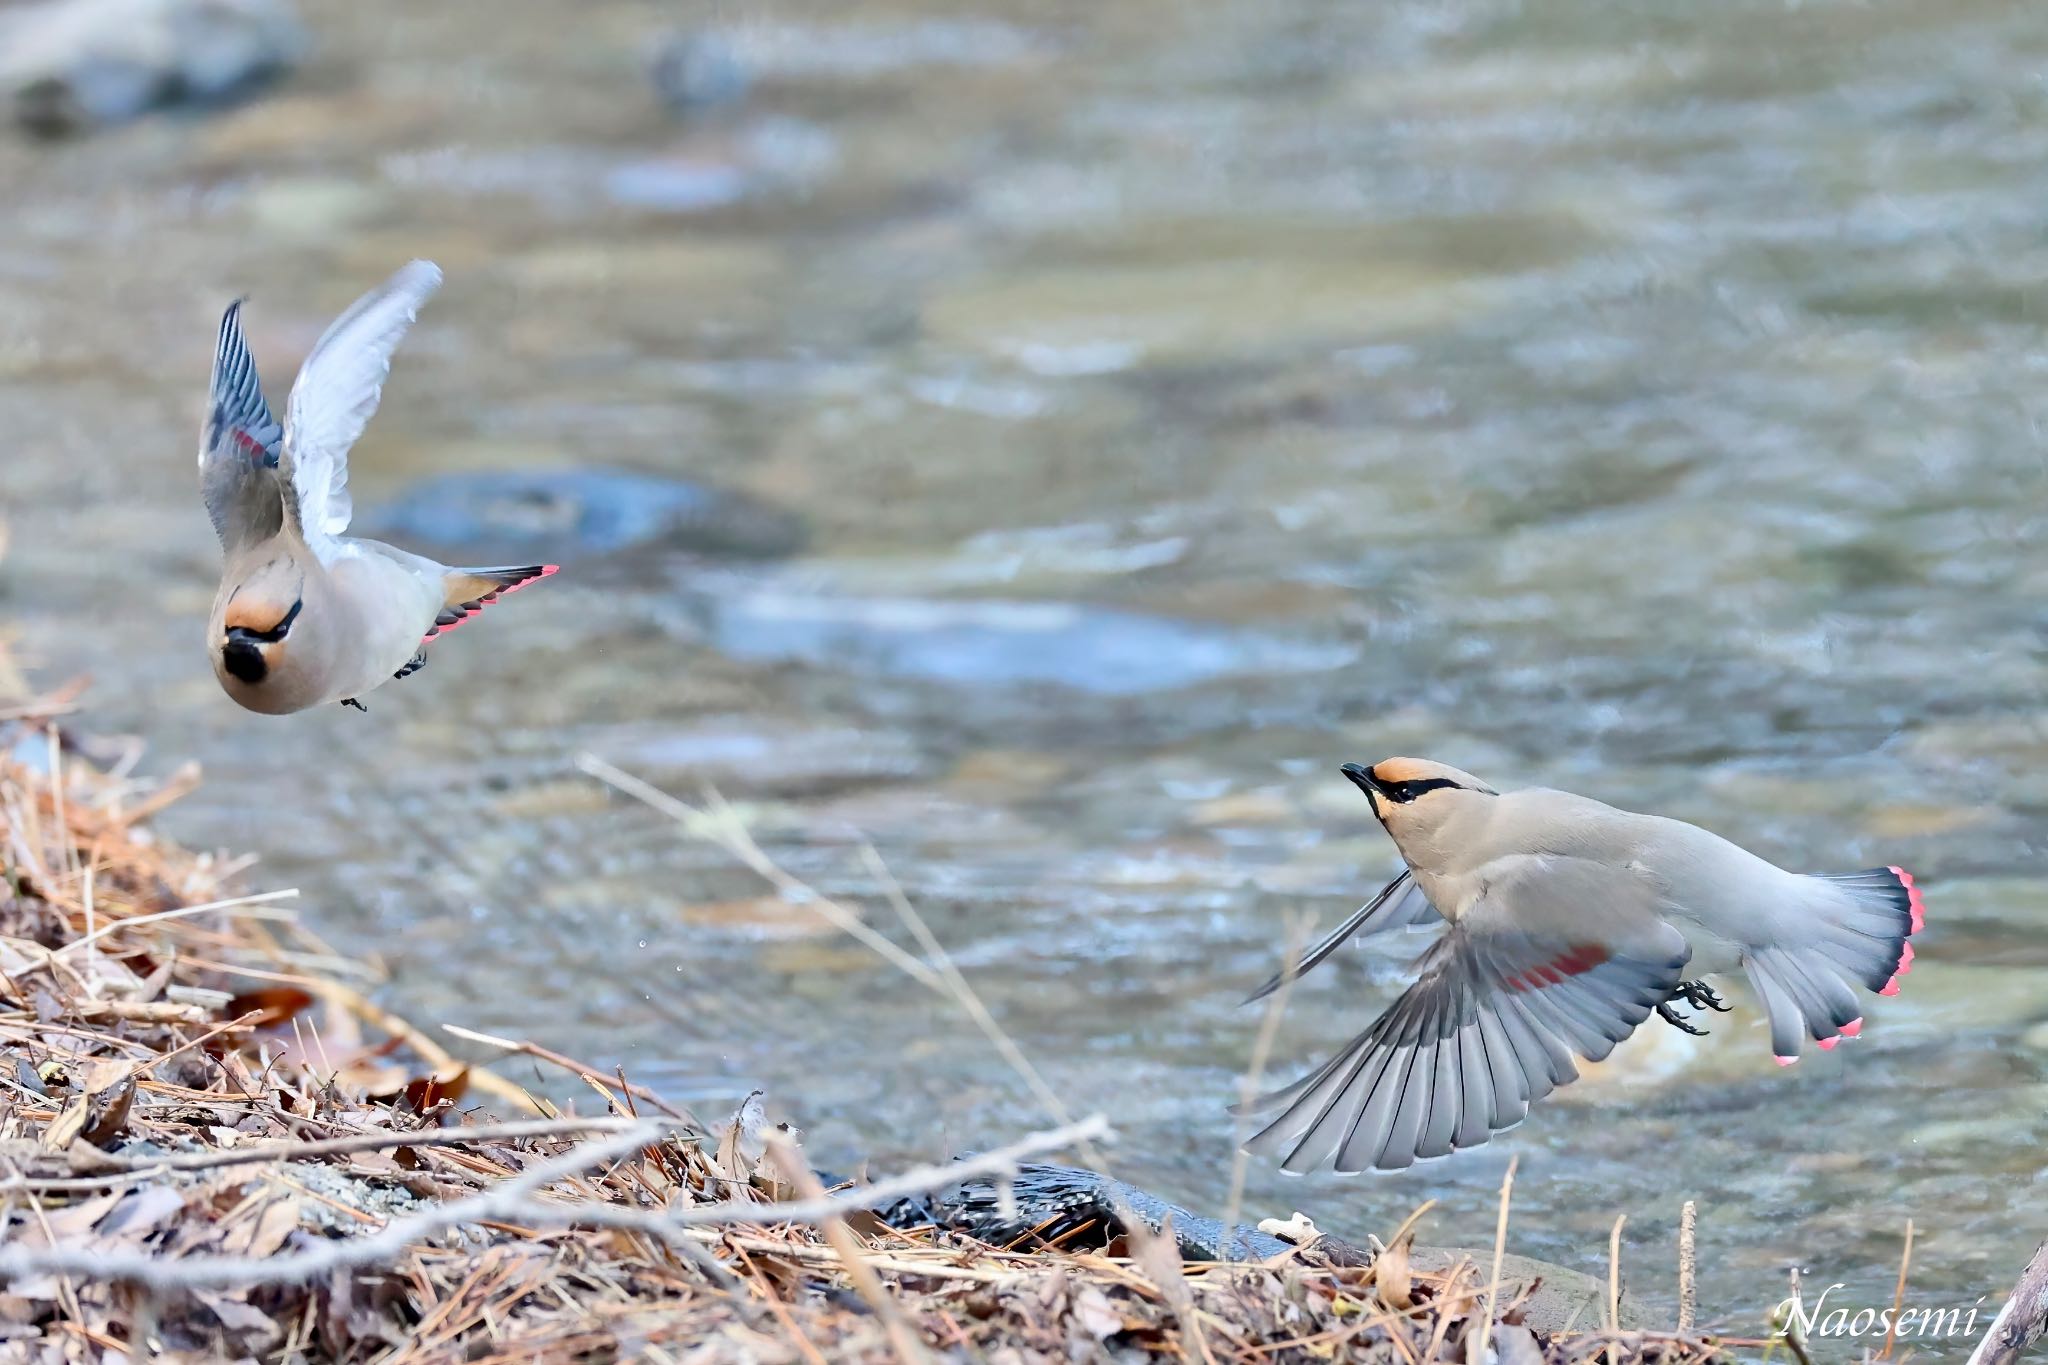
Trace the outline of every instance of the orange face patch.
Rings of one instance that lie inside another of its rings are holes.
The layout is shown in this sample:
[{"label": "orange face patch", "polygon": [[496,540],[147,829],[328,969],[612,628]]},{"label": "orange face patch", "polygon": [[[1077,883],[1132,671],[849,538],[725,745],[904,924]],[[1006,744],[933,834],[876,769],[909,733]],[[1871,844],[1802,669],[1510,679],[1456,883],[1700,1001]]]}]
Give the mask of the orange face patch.
[{"label": "orange face patch", "polygon": [[272,633],[280,625],[292,604],[273,602],[261,596],[243,593],[236,596],[225,609],[222,624],[224,630],[245,629],[259,635]]},{"label": "orange face patch", "polygon": [[1441,766],[1423,760],[1396,756],[1382,761],[1371,769],[1372,776],[1378,781],[1389,784],[1443,776]]}]

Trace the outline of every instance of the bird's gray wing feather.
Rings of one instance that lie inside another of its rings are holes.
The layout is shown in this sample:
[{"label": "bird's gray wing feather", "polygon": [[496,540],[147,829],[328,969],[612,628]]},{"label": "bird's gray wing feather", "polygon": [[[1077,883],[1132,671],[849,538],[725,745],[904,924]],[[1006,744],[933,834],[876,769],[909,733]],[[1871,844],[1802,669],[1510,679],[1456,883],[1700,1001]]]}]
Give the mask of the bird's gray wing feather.
[{"label": "bird's gray wing feather", "polygon": [[[1308,950],[1292,970],[1292,979],[1298,979],[1327,958],[1340,946],[1355,935],[1372,934],[1422,923],[1437,917],[1437,912],[1405,868],[1364,905]],[[1279,988],[1291,975],[1286,970],[1276,973],[1245,999],[1245,1004],[1263,999]]]},{"label": "bird's gray wing feather", "polygon": [[1573,1056],[1601,1060],[1663,1001],[1681,978],[1689,953],[1683,935],[1657,915],[1655,892],[1626,869],[1578,859],[1514,857],[1489,867],[1485,889],[1420,960],[1421,977],[1365,1032],[1324,1065],[1253,1107],[1260,1113],[1280,1112],[1248,1144],[1252,1151],[1281,1156],[1284,1169],[1301,1174],[1327,1164],[1344,1173],[1397,1168],[1479,1143],[1524,1118],[1530,1104],[1577,1076]]},{"label": "bird's gray wing feather", "polygon": [[413,261],[354,303],[323,334],[304,363],[288,399],[283,444],[283,464],[295,495],[300,528],[308,540],[338,536],[346,529],[353,511],[347,485],[347,456],[377,408],[393,352],[443,277],[432,262]]},{"label": "bird's gray wing feather", "polygon": [[265,402],[259,375],[240,325],[240,300],[226,309],[219,330],[210,381],[207,411],[198,458],[202,493],[222,548],[230,551],[275,535],[282,518],[281,486],[277,475],[282,431]]}]

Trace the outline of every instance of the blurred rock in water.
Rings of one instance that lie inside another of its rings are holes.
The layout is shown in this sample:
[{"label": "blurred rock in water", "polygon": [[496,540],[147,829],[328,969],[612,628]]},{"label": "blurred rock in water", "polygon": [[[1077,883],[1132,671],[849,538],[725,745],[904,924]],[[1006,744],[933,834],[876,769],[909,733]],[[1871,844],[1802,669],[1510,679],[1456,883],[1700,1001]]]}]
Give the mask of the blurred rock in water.
[{"label": "blurred rock in water", "polygon": [[765,558],[793,553],[805,544],[805,529],[795,516],[743,495],[687,481],[618,470],[564,469],[449,474],[421,480],[364,518],[366,531],[417,548],[429,548],[461,560],[502,562],[533,557],[603,554],[656,543],[666,548],[736,557]]},{"label": "blurred rock in water", "polygon": [[163,104],[221,101],[296,63],[306,47],[306,33],[288,0],[57,0],[0,15],[0,95],[16,124],[39,136],[61,136],[127,120]]},{"label": "blurred rock in water", "polygon": [[749,67],[730,41],[717,32],[684,32],[662,42],[653,61],[651,76],[657,94],[674,113],[690,115],[735,104],[742,100],[752,83]]}]

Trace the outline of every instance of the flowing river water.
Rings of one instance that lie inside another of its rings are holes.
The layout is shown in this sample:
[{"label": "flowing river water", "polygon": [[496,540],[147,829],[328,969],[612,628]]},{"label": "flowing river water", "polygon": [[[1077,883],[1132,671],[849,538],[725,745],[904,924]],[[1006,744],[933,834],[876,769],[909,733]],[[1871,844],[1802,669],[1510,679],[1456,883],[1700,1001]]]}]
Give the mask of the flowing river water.
[{"label": "flowing river water", "polygon": [[[543,1039],[715,1111],[760,1085],[822,1160],[895,1162],[996,1143],[1047,1116],[967,1020],[732,862],[576,770],[586,751],[686,795],[715,782],[773,858],[903,936],[860,849],[868,840],[1068,1107],[1115,1120],[1117,1174],[1212,1213],[1229,1187],[1233,1099],[1260,1021],[1239,999],[1278,963],[1291,915],[1341,916],[1390,872],[1394,854],[1336,765],[1407,752],[1697,821],[1794,868],[1912,867],[1931,907],[1917,968],[1855,1044],[1780,1071],[1753,1010],[1695,1042],[1654,1024],[1491,1146],[1399,1174],[1289,1181],[1254,1163],[1246,1206],[1362,1235],[1436,1198],[1430,1241],[1488,1243],[1503,1169],[1518,1154],[1513,1249],[1596,1270],[1619,1212],[1634,1296],[1668,1307],[1679,1204],[1700,1201],[1705,1316],[1754,1331],[1792,1266],[1886,1303],[1911,1218],[1914,1304],[1993,1303],[2034,1243],[2048,1079],[2044,446],[2048,23],[2027,3],[1170,3],[681,7],[317,4],[311,64],[246,105],[45,145],[0,138],[0,406],[8,548],[0,607],[40,677],[92,674],[92,726],[147,736],[152,770],[199,758],[208,781],[163,821],[183,841],[254,852],[340,952],[382,959],[387,1000],[414,1019]],[[433,648],[430,669],[367,700],[279,721],[236,711],[209,676],[200,636],[218,565],[190,466],[216,318],[240,293],[274,401],[332,313],[413,254],[447,269],[352,466],[359,519],[562,560],[565,571]],[[1272,1061],[1282,1080],[1358,1031],[1397,990],[1416,942],[1343,953],[1296,989]],[[644,75],[658,34],[694,23],[701,109],[665,112]],[[640,476],[578,523],[575,468]]]}]

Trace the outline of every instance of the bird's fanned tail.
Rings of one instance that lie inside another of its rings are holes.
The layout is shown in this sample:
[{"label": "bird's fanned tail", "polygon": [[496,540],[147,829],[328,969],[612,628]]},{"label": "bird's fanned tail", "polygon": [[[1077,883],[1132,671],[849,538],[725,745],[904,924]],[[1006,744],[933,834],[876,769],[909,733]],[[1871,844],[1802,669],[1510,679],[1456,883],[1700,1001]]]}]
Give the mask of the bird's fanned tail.
[{"label": "bird's fanned tail", "polygon": [[558,572],[559,565],[543,564],[512,567],[460,568],[449,570],[443,581],[444,607],[422,639],[431,640],[455,628],[503,596],[516,591],[530,583]]},{"label": "bird's fanned tail", "polygon": [[1774,1056],[1782,1066],[1797,1061],[1804,1039],[1810,1036],[1823,1051],[1861,1033],[1863,1012],[1855,990],[1857,986],[1883,996],[1896,995],[1913,962],[1912,936],[1925,926],[1925,902],[1910,873],[1895,866],[1842,874],[1814,874],[1827,892],[1806,909],[1806,942],[1751,950],[1743,962],[1770,1021]]}]

